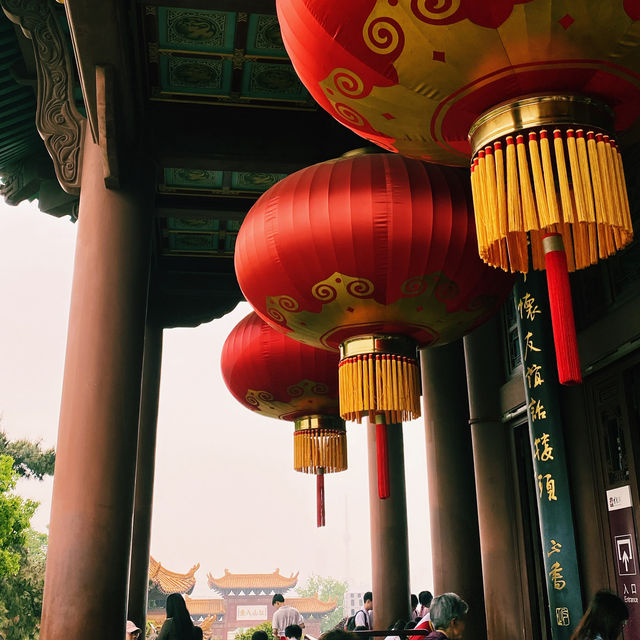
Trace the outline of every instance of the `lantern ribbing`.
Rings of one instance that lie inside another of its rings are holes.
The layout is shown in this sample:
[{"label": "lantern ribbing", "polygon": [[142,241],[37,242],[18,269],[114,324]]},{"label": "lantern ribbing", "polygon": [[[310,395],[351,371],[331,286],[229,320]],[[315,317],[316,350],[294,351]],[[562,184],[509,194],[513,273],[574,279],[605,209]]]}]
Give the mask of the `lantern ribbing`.
[{"label": "lantern ribbing", "polygon": [[317,522],[319,527],[325,524],[324,491],[324,474],[347,470],[347,454],[345,422],[338,416],[337,354],[298,343],[277,332],[252,313],[241,321],[231,332],[224,344],[221,361],[223,377],[231,393],[246,407],[263,415],[294,422],[294,470],[317,475]]}]

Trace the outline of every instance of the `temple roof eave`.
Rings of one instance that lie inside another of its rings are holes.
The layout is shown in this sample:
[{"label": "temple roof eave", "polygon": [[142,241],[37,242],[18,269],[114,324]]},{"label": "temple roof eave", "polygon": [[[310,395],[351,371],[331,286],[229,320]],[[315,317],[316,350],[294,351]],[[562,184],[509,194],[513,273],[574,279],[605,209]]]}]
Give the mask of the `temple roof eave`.
[{"label": "temple roof eave", "polygon": [[195,565],[186,573],[179,573],[171,571],[163,567],[161,563],[150,557],[149,568],[149,579],[160,592],[165,594],[178,593],[184,594],[191,593],[195,586],[196,580],[195,573],[200,567],[199,562]]},{"label": "temple roof eave", "polygon": [[297,583],[299,572],[287,576],[281,575],[278,568],[272,574],[233,574],[226,568],[223,576],[216,578],[210,573],[207,576],[209,587],[227,596],[231,592],[237,593],[242,592],[258,591],[267,592],[281,592],[286,591],[294,587]]}]

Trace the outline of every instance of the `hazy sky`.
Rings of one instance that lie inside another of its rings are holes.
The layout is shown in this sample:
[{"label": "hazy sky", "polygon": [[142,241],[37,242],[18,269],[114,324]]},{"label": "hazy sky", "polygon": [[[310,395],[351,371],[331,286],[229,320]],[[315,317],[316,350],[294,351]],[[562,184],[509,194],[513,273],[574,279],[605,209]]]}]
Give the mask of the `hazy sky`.
[{"label": "hazy sky", "polygon": [[[364,425],[348,425],[349,470],[326,477],[326,528],[315,527],[315,476],[295,472],[292,467],[293,424],[257,416],[237,403],[226,389],[219,369],[221,347],[230,330],[251,310],[244,302],[230,315],[198,328],[165,330],[159,416],[151,554],[170,570],[184,572],[199,561],[200,566],[194,597],[214,596],[207,586],[206,575],[210,572],[219,577],[227,567],[231,572],[272,572],[277,568],[286,575],[300,571],[301,583],[312,573],[348,580],[353,590],[369,589],[371,568],[369,534],[367,457]],[[76,227],[66,218],[60,220],[39,212],[33,203],[11,208],[2,203],[0,207],[0,402],[1,424],[11,438],[42,439],[45,446],[55,446],[61,393]],[[412,592],[432,587],[423,422],[419,420],[404,425]],[[37,530],[48,530],[52,480],[42,482],[20,481],[19,493],[42,502],[32,523]],[[279,500],[296,506],[297,517],[288,525],[278,524]]]}]

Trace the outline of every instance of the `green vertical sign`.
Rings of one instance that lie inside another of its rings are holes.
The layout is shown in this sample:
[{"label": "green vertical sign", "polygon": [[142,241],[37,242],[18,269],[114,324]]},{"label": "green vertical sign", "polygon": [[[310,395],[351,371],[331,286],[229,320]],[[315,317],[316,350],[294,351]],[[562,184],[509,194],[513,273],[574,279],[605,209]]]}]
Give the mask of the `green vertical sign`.
[{"label": "green vertical sign", "polygon": [[571,633],[582,615],[582,603],[567,470],[553,337],[550,321],[546,283],[542,274],[534,273],[518,279],[515,290],[516,315],[523,366],[523,373],[531,448],[535,478],[536,493],[552,635],[554,640],[569,640]]}]

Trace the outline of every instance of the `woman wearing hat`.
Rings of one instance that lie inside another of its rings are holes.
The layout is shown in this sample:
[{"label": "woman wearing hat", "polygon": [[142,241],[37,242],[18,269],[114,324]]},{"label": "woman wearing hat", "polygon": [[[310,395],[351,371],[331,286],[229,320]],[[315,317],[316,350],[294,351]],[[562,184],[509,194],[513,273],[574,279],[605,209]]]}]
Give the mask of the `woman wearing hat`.
[{"label": "woman wearing hat", "polygon": [[141,633],[141,629],[135,625],[135,623],[127,619],[126,626],[126,640],[136,640],[140,637]]}]

